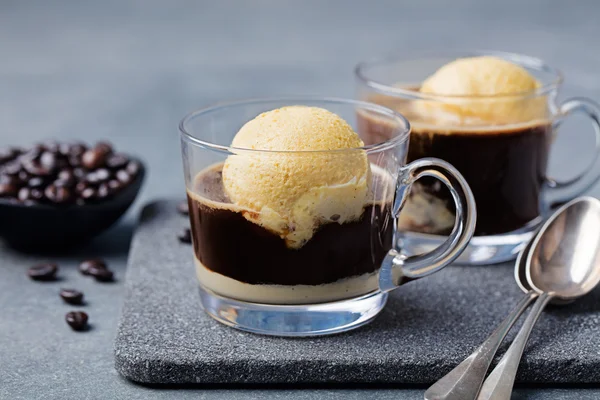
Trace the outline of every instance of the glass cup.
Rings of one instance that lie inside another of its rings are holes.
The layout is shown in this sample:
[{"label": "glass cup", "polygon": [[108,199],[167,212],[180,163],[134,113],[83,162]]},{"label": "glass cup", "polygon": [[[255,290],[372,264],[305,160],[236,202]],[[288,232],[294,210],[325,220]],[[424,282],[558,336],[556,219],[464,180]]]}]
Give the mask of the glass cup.
[{"label": "glass cup", "polygon": [[[277,98],[242,101],[219,105],[194,112],[183,119],[180,126],[184,170],[189,206],[196,272],[200,283],[201,304],[207,313],[224,324],[251,332],[282,336],[310,336],[342,332],[365,324],[377,315],[385,305],[388,292],[404,283],[436,272],[457,258],[473,235],[476,215],[473,197],[463,177],[447,162],[430,158],[418,160],[406,165],[410,127],[406,119],[398,113],[377,105],[351,100],[312,98]],[[231,141],[243,125],[263,112],[290,105],[304,105],[324,108],[344,118],[365,141],[365,147],[325,151],[274,151],[230,147]],[[397,246],[396,218],[413,183],[423,177],[435,178],[450,190],[456,205],[455,223],[449,238],[431,253],[415,257],[405,257]],[[385,128],[388,140],[372,142],[358,121],[375,120]]]},{"label": "glass cup", "polygon": [[[395,57],[359,64],[355,70],[359,99],[386,106],[405,115],[411,123],[412,129],[407,162],[431,156],[451,163],[466,179],[475,196],[478,215],[475,236],[457,261],[464,264],[490,264],[514,259],[552,208],[581,194],[600,178],[600,110],[597,104],[585,98],[570,99],[558,105],[556,97],[563,80],[560,72],[536,58],[503,52],[448,52],[411,58]],[[499,57],[520,65],[532,74],[542,85],[535,90],[512,95],[480,96],[448,96],[427,94],[419,92],[420,84],[442,66],[456,59],[483,55]],[[399,219],[400,239],[407,254],[417,254],[429,251],[443,241],[454,224],[455,210],[450,193],[438,182],[427,179],[415,184]],[[576,113],[587,115],[593,124],[596,142],[591,164],[577,177],[566,182],[560,182],[547,176],[547,160],[558,127],[565,118]],[[387,130],[370,123],[367,134],[386,141]]]}]

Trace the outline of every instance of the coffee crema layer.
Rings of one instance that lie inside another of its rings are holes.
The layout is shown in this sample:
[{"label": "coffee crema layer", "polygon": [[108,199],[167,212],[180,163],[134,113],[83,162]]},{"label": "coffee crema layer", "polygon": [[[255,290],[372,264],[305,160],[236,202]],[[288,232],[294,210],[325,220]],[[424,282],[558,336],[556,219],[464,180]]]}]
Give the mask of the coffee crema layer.
[{"label": "coffee crema layer", "polygon": [[[236,298],[250,297],[261,302],[268,300],[251,294],[271,286],[278,293],[288,287],[291,302],[295,298],[308,300],[309,288],[303,296],[303,289],[297,285],[315,289],[314,296],[310,296],[311,301],[322,301],[350,297],[373,290],[376,286],[347,279],[372,275],[379,267],[386,253],[392,248],[393,224],[390,213],[393,190],[382,190],[388,198],[373,200],[365,204],[360,218],[343,223],[331,222],[319,226],[312,237],[301,248],[290,248],[279,234],[251,221],[245,214],[254,212],[231,203],[224,192],[222,182],[222,164],[217,164],[206,169],[198,174],[188,195],[192,234],[198,274],[203,285],[217,293]],[[328,296],[322,285],[335,284],[337,289]],[[247,286],[235,285],[229,279]],[[273,302],[285,301],[277,297]]]}]

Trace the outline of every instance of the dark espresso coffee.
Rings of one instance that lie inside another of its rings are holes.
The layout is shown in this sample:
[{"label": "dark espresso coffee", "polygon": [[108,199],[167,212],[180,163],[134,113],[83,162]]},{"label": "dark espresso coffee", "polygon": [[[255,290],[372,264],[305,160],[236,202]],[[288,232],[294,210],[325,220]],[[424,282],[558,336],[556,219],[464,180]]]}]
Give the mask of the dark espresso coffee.
[{"label": "dark espresso coffee", "polygon": [[[270,231],[243,216],[254,211],[240,208],[230,202],[223,189],[221,163],[203,171],[196,177],[188,198],[194,248],[200,281],[211,290],[231,297],[263,302],[284,303],[302,302],[302,297],[317,301],[335,298],[345,298],[355,296],[358,289],[365,293],[373,290],[374,275],[385,255],[392,247],[393,225],[390,212],[391,201],[371,201],[364,206],[362,215],[359,219],[342,224],[331,222],[317,227],[313,236],[300,248],[289,248],[280,234]],[[312,295],[316,289],[310,289],[315,288],[328,295]],[[260,293],[253,295],[254,287],[260,287]],[[273,290],[273,298],[268,294]]]},{"label": "dark espresso coffee", "polygon": [[[477,208],[477,222],[475,234],[479,236],[505,233],[519,229],[540,215],[540,196],[546,173],[549,150],[553,135],[551,124],[546,121],[506,126],[501,125],[482,128],[470,127],[448,127],[441,125],[420,123],[419,117],[411,114],[406,102],[391,106],[408,117],[412,126],[407,162],[426,157],[440,158],[452,164],[466,179],[475,197]],[[413,188],[399,222],[400,228],[425,233],[448,234],[454,225],[454,205],[450,192],[437,179],[423,177]],[[388,139],[390,134],[385,126],[372,119],[359,115],[360,133],[368,139],[364,142],[377,143]],[[385,101],[379,101],[381,105],[386,105]]]}]

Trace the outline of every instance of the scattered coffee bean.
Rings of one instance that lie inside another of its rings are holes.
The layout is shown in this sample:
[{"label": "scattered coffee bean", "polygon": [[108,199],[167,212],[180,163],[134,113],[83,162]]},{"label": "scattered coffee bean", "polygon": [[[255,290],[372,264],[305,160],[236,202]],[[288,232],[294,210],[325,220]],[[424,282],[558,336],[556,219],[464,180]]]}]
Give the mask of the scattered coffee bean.
[{"label": "scattered coffee bean", "polygon": [[93,277],[98,281],[103,282],[112,282],[114,278],[114,275],[112,271],[108,269],[104,268],[91,268],[87,271],[89,271],[89,275]]},{"label": "scattered coffee bean", "polygon": [[187,201],[183,201],[179,203],[177,207],[178,212],[182,214],[183,215],[189,215],[189,206]]},{"label": "scattered coffee bean", "polygon": [[66,314],[65,319],[67,323],[73,330],[78,331],[82,331],[87,328],[88,316],[85,312],[81,311],[73,311]]},{"label": "scattered coffee bean", "polygon": [[79,271],[84,275],[90,275],[89,270],[90,268],[94,268],[98,269],[100,268],[107,269],[107,265],[105,261],[101,259],[97,258],[96,259],[92,259],[86,260],[81,262],[79,266]]},{"label": "scattered coffee bean", "polygon": [[33,266],[28,269],[27,274],[32,280],[41,281],[51,281],[56,279],[56,275],[59,269],[57,265],[52,263],[44,263]]},{"label": "scattered coffee bean", "polygon": [[75,305],[81,305],[83,301],[84,294],[81,292],[77,290],[73,289],[61,289],[60,293],[60,297],[67,303]]},{"label": "scattered coffee bean", "polygon": [[189,228],[185,228],[178,236],[179,241],[182,243],[192,243],[191,232]]}]

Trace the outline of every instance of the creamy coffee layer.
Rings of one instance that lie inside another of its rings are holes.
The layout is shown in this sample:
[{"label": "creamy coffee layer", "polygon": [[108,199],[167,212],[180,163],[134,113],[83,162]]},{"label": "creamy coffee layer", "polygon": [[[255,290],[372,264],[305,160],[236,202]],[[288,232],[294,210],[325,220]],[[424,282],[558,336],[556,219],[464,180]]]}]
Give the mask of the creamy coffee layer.
[{"label": "creamy coffee layer", "polygon": [[[392,247],[393,225],[390,213],[394,185],[385,172],[375,166],[371,186],[373,192],[359,219],[342,223],[337,222],[335,213],[328,222],[316,227],[314,235],[301,248],[289,248],[281,234],[255,223],[260,218],[249,218],[244,214],[256,212],[231,203],[223,190],[222,177],[222,163],[210,167],[198,174],[188,196],[195,254],[199,265],[215,274],[250,285],[236,287],[240,290],[254,286],[288,286],[303,285],[309,287],[335,283],[348,278],[372,274],[376,271],[388,250]],[[224,282],[209,274],[211,278],[202,282],[207,288],[220,292],[210,284]],[[359,290],[362,284],[356,283],[349,286]]]},{"label": "creamy coffee layer", "polygon": [[239,281],[213,271],[206,267],[196,258],[195,260],[197,277],[203,286],[222,296],[244,301],[268,304],[303,304],[328,302],[352,298],[378,290],[378,274],[374,272],[348,278],[344,278],[332,283],[315,285],[286,285],[264,284],[251,284]]}]

